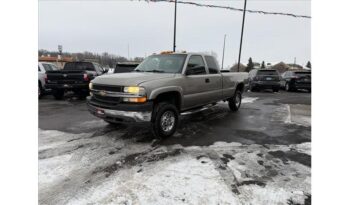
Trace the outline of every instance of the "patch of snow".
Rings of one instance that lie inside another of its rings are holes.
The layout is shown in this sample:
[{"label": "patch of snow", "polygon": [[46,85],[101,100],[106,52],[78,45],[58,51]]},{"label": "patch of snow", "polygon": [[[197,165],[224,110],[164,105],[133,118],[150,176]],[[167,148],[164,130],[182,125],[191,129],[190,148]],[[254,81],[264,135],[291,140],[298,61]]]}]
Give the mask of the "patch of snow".
[{"label": "patch of snow", "polygon": [[252,103],[258,99],[258,97],[244,97],[241,102],[242,104],[247,103]]}]

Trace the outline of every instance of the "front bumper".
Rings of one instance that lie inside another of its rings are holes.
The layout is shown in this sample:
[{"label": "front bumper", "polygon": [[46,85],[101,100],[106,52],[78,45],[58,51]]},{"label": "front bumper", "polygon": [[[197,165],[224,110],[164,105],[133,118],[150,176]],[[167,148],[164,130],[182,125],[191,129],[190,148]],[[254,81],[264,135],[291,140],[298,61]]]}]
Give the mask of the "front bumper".
[{"label": "front bumper", "polygon": [[98,117],[107,121],[119,123],[146,123],[151,122],[152,113],[152,109],[140,109],[143,108],[148,108],[152,107],[152,102],[149,102],[145,104],[147,105],[131,104],[119,104],[122,105],[117,107],[111,108],[107,108],[103,106],[99,106],[94,103],[91,101],[91,97],[87,97],[87,104],[89,112],[94,115]]}]

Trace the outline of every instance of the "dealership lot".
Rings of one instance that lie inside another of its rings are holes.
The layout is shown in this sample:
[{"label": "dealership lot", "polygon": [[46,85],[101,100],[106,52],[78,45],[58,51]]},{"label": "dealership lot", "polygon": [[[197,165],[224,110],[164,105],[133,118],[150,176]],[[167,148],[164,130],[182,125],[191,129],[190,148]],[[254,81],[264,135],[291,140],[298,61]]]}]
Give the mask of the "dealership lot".
[{"label": "dealership lot", "polygon": [[235,113],[230,112],[227,103],[221,102],[206,111],[181,117],[181,123],[174,136],[160,141],[154,140],[147,126],[112,126],[88,113],[85,102],[69,95],[62,101],[56,101],[50,96],[44,96],[39,102],[39,204],[195,204],[311,204],[311,94],[303,92],[282,92],[277,93],[267,92],[245,93],[241,109]]}]

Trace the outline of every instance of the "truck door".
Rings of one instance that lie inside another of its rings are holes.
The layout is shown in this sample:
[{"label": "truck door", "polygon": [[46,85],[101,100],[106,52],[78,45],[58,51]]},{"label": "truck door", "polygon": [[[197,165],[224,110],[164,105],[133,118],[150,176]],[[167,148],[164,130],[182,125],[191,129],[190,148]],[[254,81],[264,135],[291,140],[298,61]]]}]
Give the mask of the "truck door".
[{"label": "truck door", "polygon": [[207,76],[207,77],[209,80],[208,84],[207,82],[208,89],[206,92],[209,98],[210,102],[216,102],[220,100],[222,100],[222,95],[223,95],[222,91],[223,91],[222,81],[223,79],[221,74],[219,71],[219,66],[216,60],[213,56],[205,56],[205,59],[209,73]]},{"label": "truck door", "polygon": [[192,55],[189,59],[186,67],[184,79],[184,86],[183,90],[184,96],[184,109],[188,109],[207,104],[210,99],[207,94],[209,87],[209,80],[205,66],[204,60],[203,60],[202,56],[198,55]]}]

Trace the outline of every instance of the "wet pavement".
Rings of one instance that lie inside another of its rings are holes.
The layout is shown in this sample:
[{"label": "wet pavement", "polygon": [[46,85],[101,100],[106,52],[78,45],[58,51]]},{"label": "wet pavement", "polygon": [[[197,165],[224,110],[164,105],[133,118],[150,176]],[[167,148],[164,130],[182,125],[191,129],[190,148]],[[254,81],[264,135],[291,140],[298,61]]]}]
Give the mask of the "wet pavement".
[{"label": "wet pavement", "polygon": [[[62,101],[56,101],[50,96],[44,96],[39,102],[39,204],[175,204],[204,204],[227,204],[309,204],[311,200],[311,146],[311,94],[302,92],[281,92],[277,93],[267,92],[246,92],[239,112],[230,112],[227,103],[219,102],[216,106],[199,113],[183,116],[177,132],[171,137],[158,142],[153,139],[148,127],[130,126],[112,126],[93,116],[88,112],[84,101],[79,100],[72,96],[68,96]],[[189,188],[198,190],[192,193]]]}]

